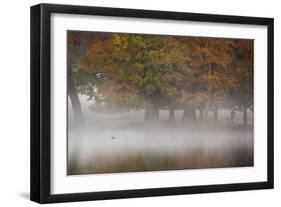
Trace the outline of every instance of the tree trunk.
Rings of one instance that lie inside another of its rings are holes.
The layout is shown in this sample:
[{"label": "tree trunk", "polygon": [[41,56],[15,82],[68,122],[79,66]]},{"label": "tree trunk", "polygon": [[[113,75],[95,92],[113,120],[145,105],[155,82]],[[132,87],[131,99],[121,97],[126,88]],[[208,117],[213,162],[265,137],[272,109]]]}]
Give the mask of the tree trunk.
[{"label": "tree trunk", "polygon": [[205,117],[204,117],[207,122],[209,119],[209,110],[207,106],[207,109],[206,107],[204,111],[205,113]]},{"label": "tree trunk", "polygon": [[217,122],[218,120],[218,108],[219,107],[215,106],[214,111],[214,121]]},{"label": "tree trunk", "polygon": [[184,108],[184,112],[182,117],[182,121],[196,121],[196,112],[194,107],[190,106]]},{"label": "tree trunk", "polygon": [[175,121],[175,111],[174,107],[171,107],[169,110],[169,121]]},{"label": "tree trunk", "polygon": [[231,110],[230,117],[231,117],[231,121],[234,122],[235,115],[235,111],[233,110]]},{"label": "tree trunk", "polygon": [[154,106],[148,106],[145,110],[144,121],[147,122],[155,121],[159,121],[159,108],[158,108]]},{"label": "tree trunk", "polygon": [[246,128],[247,126],[247,120],[248,122],[247,113],[247,108],[244,108],[243,115],[243,124]]},{"label": "tree trunk", "polygon": [[75,120],[75,121],[80,122],[84,120],[84,119],[83,115],[79,98],[77,90],[71,77],[71,67],[69,58],[68,57],[67,70],[68,71],[67,78],[67,86],[68,94],[70,98],[72,105],[73,112]]},{"label": "tree trunk", "polygon": [[212,65],[209,63],[207,67],[208,67],[208,78],[209,76],[208,85],[208,96],[207,101],[205,107],[205,118],[208,122],[209,118],[209,109],[211,100],[212,92],[212,86],[210,78],[212,74]]},{"label": "tree trunk", "polygon": [[202,120],[203,122],[203,117],[204,113],[203,115],[204,111],[203,108],[200,108],[200,115],[199,113],[200,117],[199,116],[201,122]]},{"label": "tree trunk", "polygon": [[83,115],[80,102],[78,95],[77,90],[74,85],[72,80],[70,78],[68,81],[68,94],[70,98],[72,106],[74,116],[75,120],[75,121],[79,122],[83,121]]}]

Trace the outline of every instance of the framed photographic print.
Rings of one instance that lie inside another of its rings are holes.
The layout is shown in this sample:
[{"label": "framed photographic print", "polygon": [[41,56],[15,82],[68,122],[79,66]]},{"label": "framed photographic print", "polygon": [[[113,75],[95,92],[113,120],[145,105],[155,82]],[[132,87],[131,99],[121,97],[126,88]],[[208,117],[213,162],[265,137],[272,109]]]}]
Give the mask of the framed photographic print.
[{"label": "framed photographic print", "polygon": [[31,7],[31,200],[44,203],[125,198],[262,189],[273,189],[273,19],[269,18],[201,14],[160,11],[45,4],[41,4]]}]

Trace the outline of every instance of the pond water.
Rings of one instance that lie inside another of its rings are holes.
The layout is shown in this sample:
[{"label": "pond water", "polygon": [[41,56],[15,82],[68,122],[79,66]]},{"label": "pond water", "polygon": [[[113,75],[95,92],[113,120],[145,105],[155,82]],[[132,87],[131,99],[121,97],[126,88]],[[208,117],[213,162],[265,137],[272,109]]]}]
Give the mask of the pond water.
[{"label": "pond water", "polygon": [[[253,131],[251,126],[244,128],[240,123],[231,123],[226,119],[221,118],[218,123],[208,122],[203,122],[184,123],[180,121],[181,112],[177,112],[176,117],[177,121],[173,123],[168,122],[165,118],[169,111],[160,113],[160,117],[161,121],[157,123],[143,123],[143,111],[130,111],[132,112],[115,114],[107,113],[91,113],[84,123],[79,125],[69,122],[68,135],[68,175],[103,173],[130,172],[164,170],[172,170],[206,168],[236,167],[253,166]],[[228,115],[219,114],[223,117]]]}]

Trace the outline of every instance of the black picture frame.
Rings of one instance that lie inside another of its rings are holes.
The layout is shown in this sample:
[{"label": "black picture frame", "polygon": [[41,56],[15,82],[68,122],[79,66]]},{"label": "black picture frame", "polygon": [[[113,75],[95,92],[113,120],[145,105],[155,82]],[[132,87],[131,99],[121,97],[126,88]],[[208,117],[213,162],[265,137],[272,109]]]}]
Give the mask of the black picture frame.
[{"label": "black picture frame", "polygon": [[[31,150],[30,199],[39,203],[45,203],[113,199],[140,197],[203,193],[250,190],[261,189],[269,189],[273,188],[274,178],[274,150],[273,143],[274,121],[274,85],[273,70],[274,64],[273,54],[274,34],[274,20],[270,18],[251,17],[188,13],[161,11],[110,8],[81,6],[46,4],[40,4],[31,7],[31,93]],[[229,184],[208,185],[194,186],[144,189],[80,193],[66,194],[51,194],[50,190],[51,186],[51,179],[50,175],[51,165],[50,153],[51,147],[50,138],[51,122],[50,103],[51,99],[50,82],[51,77],[50,70],[51,47],[50,42],[50,34],[51,30],[50,15],[53,13],[58,13],[124,17],[175,20],[214,23],[227,23],[236,24],[259,25],[267,26],[267,41],[268,46],[267,51],[267,57],[268,61],[267,70],[268,77],[267,84],[267,91],[268,95],[267,100],[267,111],[268,115],[267,120],[267,181],[263,182],[256,182]]]}]

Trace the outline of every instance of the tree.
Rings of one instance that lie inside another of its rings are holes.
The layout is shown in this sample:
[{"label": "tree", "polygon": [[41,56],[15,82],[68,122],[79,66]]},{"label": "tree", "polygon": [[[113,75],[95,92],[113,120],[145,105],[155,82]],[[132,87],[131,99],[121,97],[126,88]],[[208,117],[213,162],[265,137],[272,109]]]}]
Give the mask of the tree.
[{"label": "tree", "polygon": [[218,118],[218,108],[222,103],[224,98],[227,93],[228,78],[226,75],[230,64],[233,58],[233,54],[230,46],[233,41],[229,39],[215,38],[210,38],[194,37],[187,40],[189,42],[192,52],[190,59],[190,67],[195,70],[199,80],[194,83],[199,89],[201,99],[199,101],[200,116],[202,120],[203,114],[203,107],[205,111],[205,119],[209,120],[208,119],[208,113],[211,108],[214,112],[214,120],[216,121]]},{"label": "tree", "polygon": [[[113,34],[111,38],[94,43],[88,52],[82,59],[82,64],[85,71],[99,72],[104,79],[103,83],[97,87],[102,94],[105,100],[109,99],[105,96],[115,97],[115,103],[119,102],[116,95],[125,94],[134,94],[135,99],[142,100],[141,104],[137,104],[133,101],[123,106],[127,108],[137,108],[141,106],[145,107],[145,121],[153,121],[159,119],[159,109],[162,107],[169,107],[176,99],[181,92],[180,90],[182,83],[183,72],[186,68],[186,55],[189,51],[178,42],[176,37],[145,35]],[[112,89],[110,94],[103,93],[103,88],[111,84],[119,87]]]},{"label": "tree", "polygon": [[234,110],[238,110],[243,112],[243,125],[246,126],[248,125],[247,120],[248,120],[247,113],[249,109],[253,112],[253,53],[253,40],[237,40],[233,42],[232,48],[235,55],[232,64],[232,70],[230,76],[234,79],[234,83],[229,92],[229,97],[232,101],[232,106]]},{"label": "tree", "polygon": [[91,32],[69,31],[67,33],[67,72],[68,94],[70,98],[74,115],[76,121],[80,122],[84,119],[81,105],[78,94],[85,94],[91,99],[97,95],[95,89],[96,83],[99,78],[96,74],[81,70],[81,56],[89,49],[89,45],[96,41],[107,37],[107,34],[99,34],[95,35]]},{"label": "tree", "polygon": [[247,110],[252,109],[253,55],[253,48],[252,41],[231,39],[198,37],[191,37],[156,35],[108,33],[89,32],[87,44],[83,44],[85,49],[79,56],[77,63],[72,65],[72,78],[79,93],[88,95],[89,99],[94,98],[100,107],[105,107],[111,111],[121,111],[145,109],[144,121],[154,121],[159,119],[159,109],[168,109],[171,121],[175,120],[175,110],[180,109],[184,110],[182,121],[196,120],[196,109],[200,110],[200,120],[203,120],[203,115],[207,121],[209,111],[214,111],[214,120],[217,121],[219,109],[223,107],[228,108],[238,107],[245,110],[244,117],[247,121]]},{"label": "tree", "polygon": [[67,35],[67,84],[68,94],[70,98],[72,105],[74,117],[76,121],[83,121],[83,116],[80,101],[78,95],[77,89],[73,80],[72,73],[73,69],[78,62],[80,56],[83,51],[83,49],[80,43],[81,41],[81,35],[74,32],[69,31]]}]

